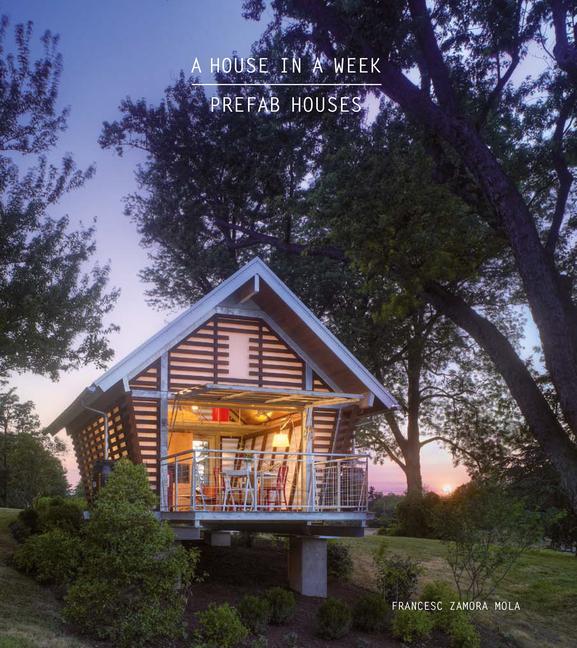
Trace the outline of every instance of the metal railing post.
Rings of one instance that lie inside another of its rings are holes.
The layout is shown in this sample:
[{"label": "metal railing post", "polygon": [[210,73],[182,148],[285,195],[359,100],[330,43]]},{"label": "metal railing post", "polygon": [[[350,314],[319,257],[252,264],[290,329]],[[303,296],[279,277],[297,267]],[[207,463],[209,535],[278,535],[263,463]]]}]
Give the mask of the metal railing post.
[{"label": "metal railing post", "polygon": [[341,512],[341,471],[342,465],[339,459],[335,462],[336,466],[336,473],[337,491],[336,495],[337,511]]},{"label": "metal railing post", "polygon": [[175,510],[178,511],[178,507],[179,495],[178,490],[179,492],[179,476],[178,463],[178,459],[175,459],[175,490],[174,488],[175,494]]},{"label": "metal railing post", "polygon": [[197,477],[196,452],[194,449],[193,452],[191,462],[192,479],[191,500],[191,507],[193,511],[196,511],[196,493],[197,483],[196,485]]}]

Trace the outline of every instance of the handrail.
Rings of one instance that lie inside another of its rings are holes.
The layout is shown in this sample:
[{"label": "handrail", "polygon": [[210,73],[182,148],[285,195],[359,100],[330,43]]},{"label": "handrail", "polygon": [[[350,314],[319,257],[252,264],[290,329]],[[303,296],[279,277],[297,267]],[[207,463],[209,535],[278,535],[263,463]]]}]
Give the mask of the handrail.
[{"label": "handrail", "polygon": [[317,452],[307,452],[277,451],[234,449],[227,450],[217,449],[197,448],[199,449],[190,449],[171,454],[160,458],[160,462],[184,455],[190,455],[196,453],[206,453],[240,455],[280,455],[284,456],[289,455],[297,457],[321,457],[342,458],[346,459],[355,458],[362,459],[371,457],[369,454],[343,453]]}]

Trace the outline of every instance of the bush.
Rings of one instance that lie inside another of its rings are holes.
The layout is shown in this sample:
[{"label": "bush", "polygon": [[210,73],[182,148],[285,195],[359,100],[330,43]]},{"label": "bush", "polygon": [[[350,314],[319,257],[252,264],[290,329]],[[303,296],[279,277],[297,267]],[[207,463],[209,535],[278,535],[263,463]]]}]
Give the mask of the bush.
[{"label": "bush", "polygon": [[151,509],[157,499],[149,487],[145,467],[132,465],[128,460],[123,459],[118,462],[107,483],[100,491],[85,529],[84,559],[78,578],[69,590],[64,610],[65,618],[80,631],[98,638],[108,640],[116,646],[139,646],[148,642],[160,644],[182,633],[187,589],[193,575],[196,554],[190,554],[181,546],[175,546],[173,532],[166,524],[158,521]]},{"label": "bush", "polygon": [[544,537],[541,517],[538,513],[527,511],[523,502],[513,497],[498,483],[473,481],[458,488],[450,498],[446,498],[440,508],[437,522],[441,538],[447,543],[447,558],[460,598],[467,600],[476,600],[489,597],[508,574],[524,552]]},{"label": "bush", "polygon": [[393,615],[392,628],[392,635],[407,643],[411,643],[416,639],[424,638],[430,635],[434,626],[433,618],[429,612],[420,610],[399,610]]},{"label": "bush", "polygon": [[275,625],[284,625],[290,621],[294,615],[296,610],[296,600],[294,594],[290,591],[280,587],[274,587],[269,589],[265,592],[265,596],[271,607],[271,615],[270,622]]},{"label": "bush", "polygon": [[82,546],[80,538],[73,536],[61,529],[53,529],[45,533],[31,536],[14,551],[13,561],[16,568],[33,577],[42,584],[66,585],[75,578],[81,562]]},{"label": "bush", "polygon": [[347,635],[350,631],[352,623],[352,615],[349,606],[345,603],[337,599],[329,598],[319,607],[317,614],[317,625],[316,632],[318,636],[327,639],[339,639]]},{"label": "bush", "polygon": [[40,532],[40,517],[37,511],[32,508],[28,508],[20,511],[15,521],[8,525],[15,540],[20,543],[24,542],[29,536]]},{"label": "bush", "polygon": [[384,631],[387,625],[390,609],[381,595],[372,593],[363,596],[355,603],[353,614],[355,628],[361,631],[370,633]]},{"label": "bush", "polygon": [[390,603],[394,601],[406,601],[416,592],[418,577],[421,572],[420,564],[412,559],[393,554],[390,556],[386,556],[386,544],[384,541],[374,555],[374,561],[376,572],[377,589],[386,601]]},{"label": "bush", "polygon": [[441,499],[436,493],[428,492],[420,496],[415,495],[410,497],[405,497],[397,506],[395,512],[395,518],[391,530],[391,535],[412,537],[431,538],[437,537],[436,516]]},{"label": "bush", "polygon": [[258,635],[264,632],[271,619],[271,605],[265,597],[246,595],[240,602],[238,606],[238,611],[245,626],[254,634]]},{"label": "bush", "polygon": [[213,603],[205,611],[198,613],[197,618],[196,640],[209,648],[232,648],[236,646],[246,639],[249,634],[247,628],[243,624],[236,609],[225,603],[219,606]]},{"label": "bush", "polygon": [[84,522],[83,513],[86,507],[86,503],[79,498],[49,497],[38,498],[34,506],[39,515],[40,527],[42,531],[58,528],[66,531],[72,534],[78,534]]},{"label": "bush", "polygon": [[351,555],[350,548],[341,542],[332,540],[327,543],[327,571],[329,577],[338,581],[347,581],[351,576],[353,569],[353,563]]},{"label": "bush", "polygon": [[10,524],[10,528],[13,536],[17,542],[23,542],[30,536],[58,528],[74,535],[78,534],[83,524],[83,512],[87,505],[81,498],[69,498],[58,496],[52,497],[42,497],[37,499],[32,506],[20,512],[16,520]]},{"label": "bush", "polygon": [[455,648],[478,648],[480,641],[479,635],[465,610],[451,610],[451,601],[459,600],[457,593],[449,586],[442,582],[436,581],[426,584],[420,597],[422,601],[434,601],[442,603],[442,609],[433,611],[432,616],[435,627],[447,634],[451,640],[451,645]]}]

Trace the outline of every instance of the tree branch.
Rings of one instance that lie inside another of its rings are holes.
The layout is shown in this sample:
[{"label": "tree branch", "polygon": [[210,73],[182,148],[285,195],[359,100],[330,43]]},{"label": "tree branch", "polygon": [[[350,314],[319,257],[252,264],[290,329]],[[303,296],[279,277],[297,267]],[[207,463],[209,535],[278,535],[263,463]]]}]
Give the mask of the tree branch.
[{"label": "tree branch", "polygon": [[545,248],[551,255],[554,252],[558,241],[561,227],[565,216],[566,206],[573,180],[573,176],[569,169],[568,164],[563,149],[563,140],[566,124],[575,106],[576,98],[576,93],[572,92],[567,98],[560,108],[554,132],[551,139],[552,145],[552,156],[553,164],[559,181],[559,185],[554,213]]},{"label": "tree branch", "polygon": [[448,68],[444,60],[436,38],[430,16],[425,0],[409,0],[409,8],[414,24],[414,33],[426,63],[426,67],[430,76],[439,104],[449,113],[455,113],[455,100]]},{"label": "tree branch", "polygon": [[511,62],[504,74],[498,78],[498,80],[495,86],[488,96],[487,100],[481,111],[477,121],[477,128],[484,126],[490,114],[497,106],[501,98],[504,89],[518,65],[520,61],[519,51],[515,51],[511,56]]},{"label": "tree branch", "polygon": [[566,26],[567,22],[567,8],[569,4],[563,0],[549,0],[552,16],[555,35],[555,44],[553,48],[553,55],[560,68],[565,71],[573,84],[577,86],[577,49],[574,44],[571,44],[568,39]]}]

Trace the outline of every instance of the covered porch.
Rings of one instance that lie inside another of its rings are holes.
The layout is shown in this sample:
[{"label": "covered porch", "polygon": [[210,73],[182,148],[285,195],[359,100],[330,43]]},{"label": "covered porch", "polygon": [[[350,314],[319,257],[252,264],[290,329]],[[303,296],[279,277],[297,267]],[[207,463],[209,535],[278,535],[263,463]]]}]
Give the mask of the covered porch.
[{"label": "covered porch", "polygon": [[330,451],[335,448],[341,409],[357,405],[365,395],[301,390],[222,385],[197,386],[182,390],[168,402],[169,417],[167,451],[160,459],[160,510],[163,517],[174,520],[189,520],[209,527],[225,520],[239,524],[263,522],[312,521],[359,521],[366,516],[368,456],[316,450],[312,411],[319,408],[334,413],[335,424]]}]

